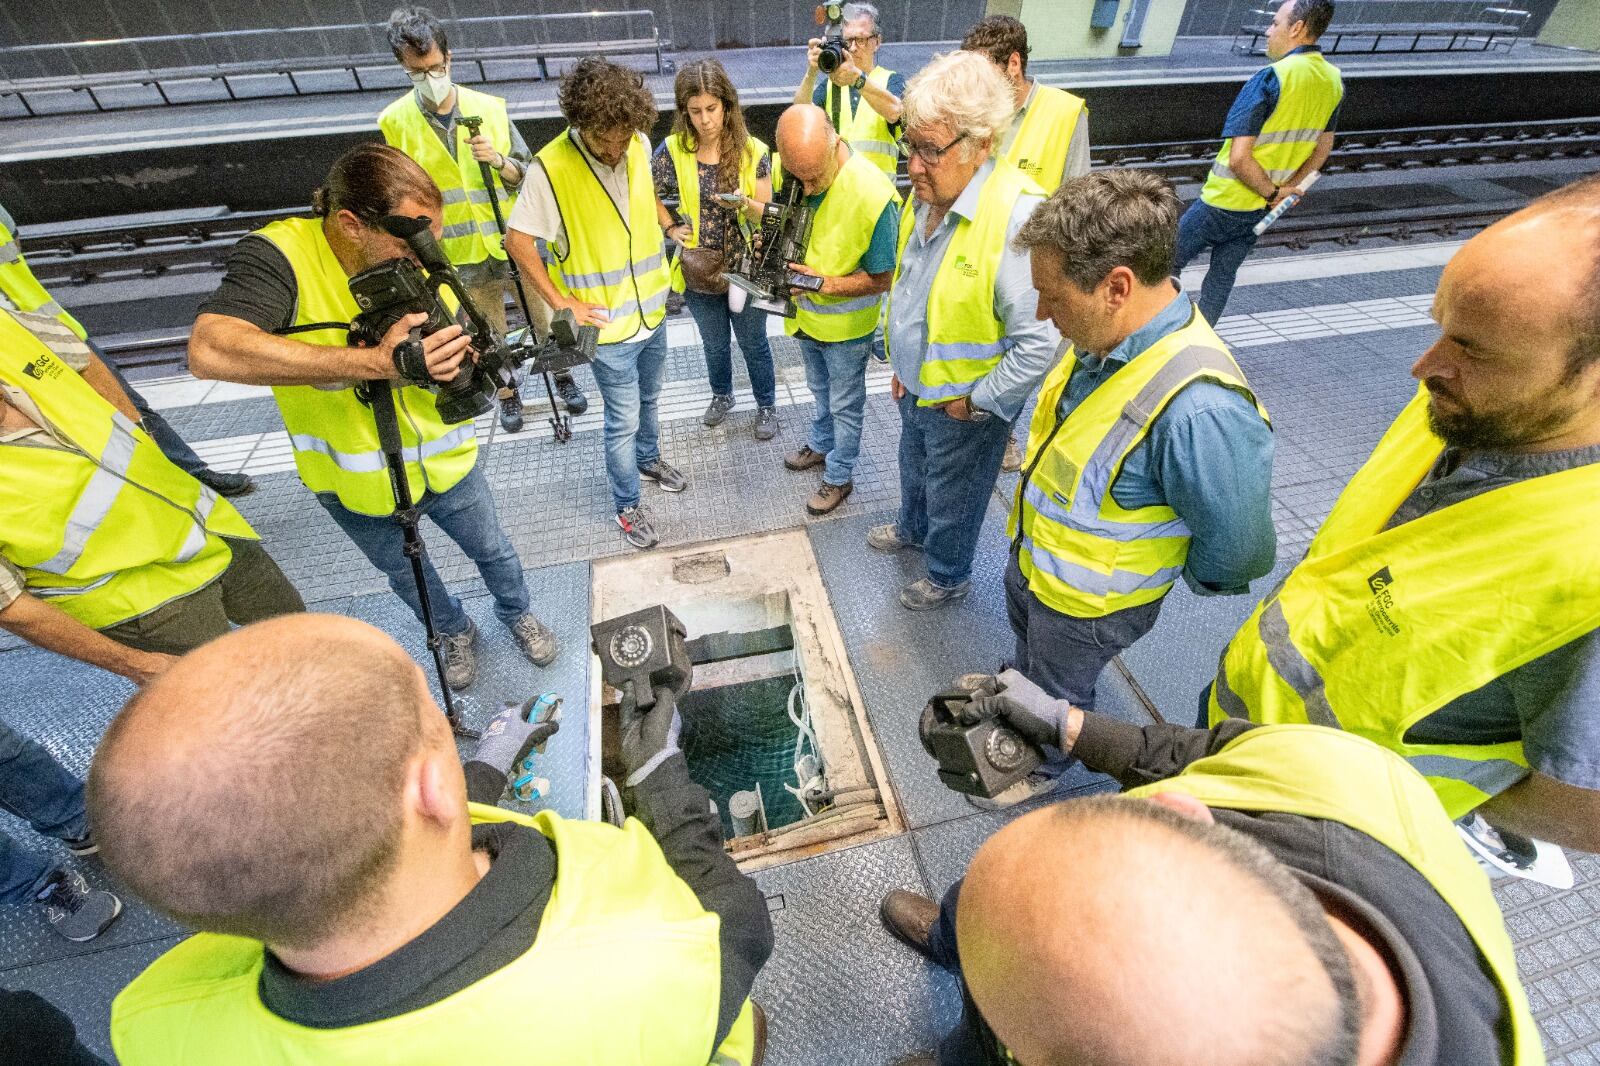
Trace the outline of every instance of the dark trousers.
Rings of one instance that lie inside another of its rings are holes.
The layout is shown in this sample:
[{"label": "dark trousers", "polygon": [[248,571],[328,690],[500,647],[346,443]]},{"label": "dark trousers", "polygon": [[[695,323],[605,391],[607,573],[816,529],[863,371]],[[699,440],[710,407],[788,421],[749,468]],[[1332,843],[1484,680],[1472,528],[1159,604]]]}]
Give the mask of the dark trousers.
[{"label": "dark trousers", "polygon": [[[65,769],[41,745],[0,723],[0,808],[28,822],[40,834],[66,840],[82,836],[88,829],[82,781]],[[45,854],[20,846],[7,835],[0,832],[0,904],[30,901],[44,888],[60,864]]]},{"label": "dark trousers", "polygon": [[748,373],[757,407],[772,408],[776,402],[774,361],[766,331],[767,313],[750,306],[735,315],[729,307],[727,296],[698,293],[691,290],[684,294],[686,306],[695,322],[701,338],[711,388],[714,395],[731,396],[733,392],[732,336],[736,336]]},{"label": "dark trousers", "polygon": [[901,485],[901,505],[896,522],[897,535],[905,542],[923,546],[929,578],[936,585],[949,589],[960,585],[970,577],[973,557],[987,506],[997,478],[1012,424],[995,416],[980,422],[964,422],[947,415],[941,407],[919,406],[915,395],[908,392],[898,402],[901,424],[898,459]]},{"label": "dark trousers", "polygon": [[306,609],[302,598],[258,541],[231,539],[227,540],[234,557],[221,576],[207,586],[140,617],[105,628],[101,632],[120,643],[144,651],[180,655],[230,631],[231,627]]},{"label": "dark trousers", "polygon": [[[956,1027],[941,1040],[936,1056],[939,1066],[1011,1066],[998,1041],[982,1017],[963,980],[962,984],[963,1006],[962,1017]],[[962,881],[957,881],[946,893],[941,901],[938,919],[930,929],[929,946],[933,961],[960,978],[961,970],[956,937],[956,918]]]},{"label": "dark trousers", "polygon": [[1201,252],[1209,248],[1212,253],[1197,305],[1200,311],[1209,323],[1215,325],[1221,317],[1235,283],[1238,269],[1258,241],[1252,227],[1267,213],[1265,209],[1241,212],[1216,208],[1197,199],[1180,218],[1173,271],[1176,275]]}]

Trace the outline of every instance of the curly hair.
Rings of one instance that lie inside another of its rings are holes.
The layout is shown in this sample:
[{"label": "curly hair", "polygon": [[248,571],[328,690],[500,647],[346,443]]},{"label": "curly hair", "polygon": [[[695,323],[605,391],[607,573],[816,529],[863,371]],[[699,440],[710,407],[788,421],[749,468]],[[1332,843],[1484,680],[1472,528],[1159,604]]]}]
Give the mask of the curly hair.
[{"label": "curly hair", "polygon": [[698,136],[687,114],[690,99],[698,95],[713,96],[722,103],[724,116],[719,148],[718,180],[720,188],[727,190],[739,189],[739,176],[748,140],[748,135],[737,92],[722,65],[714,57],[689,62],[679,70],[675,82],[676,109],[673,132],[685,147],[695,150],[698,146]]},{"label": "curly hair", "polygon": [[1027,30],[1023,23],[1011,16],[998,14],[986,16],[968,30],[961,43],[961,50],[976,52],[987,56],[998,66],[1004,70],[1012,53],[1020,56],[1022,73],[1026,74],[1028,58],[1030,53]]},{"label": "curly hair", "polygon": [[957,51],[936,56],[908,81],[903,97],[903,125],[906,130],[944,123],[969,139],[962,149],[964,158],[970,160],[977,145],[988,145],[994,154],[1010,124],[1014,108],[1012,86],[985,56],[977,52]]},{"label": "curly hair", "polygon": [[585,57],[561,77],[558,99],[560,110],[570,125],[577,129],[595,132],[625,128],[648,134],[655,124],[658,112],[653,95],[646,86],[642,74],[599,57]]}]

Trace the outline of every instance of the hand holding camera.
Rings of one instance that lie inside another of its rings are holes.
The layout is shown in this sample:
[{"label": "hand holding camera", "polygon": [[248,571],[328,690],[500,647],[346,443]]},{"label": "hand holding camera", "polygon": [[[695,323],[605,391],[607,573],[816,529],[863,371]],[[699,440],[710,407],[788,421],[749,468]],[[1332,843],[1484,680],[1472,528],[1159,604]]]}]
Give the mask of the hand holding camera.
[{"label": "hand holding camera", "polygon": [[446,382],[455,379],[463,360],[469,358],[471,338],[456,324],[426,335],[417,334],[430,318],[426,313],[413,313],[400,318],[386,331],[376,348],[384,376],[392,380]]},{"label": "hand holding camera", "polygon": [[1066,701],[1052,698],[1015,670],[1008,670],[977,685],[952,689],[934,696],[925,707],[918,725],[924,749],[937,760],[939,777],[946,786],[961,793],[994,798],[1043,764],[1046,745],[1069,752],[1082,716]]}]

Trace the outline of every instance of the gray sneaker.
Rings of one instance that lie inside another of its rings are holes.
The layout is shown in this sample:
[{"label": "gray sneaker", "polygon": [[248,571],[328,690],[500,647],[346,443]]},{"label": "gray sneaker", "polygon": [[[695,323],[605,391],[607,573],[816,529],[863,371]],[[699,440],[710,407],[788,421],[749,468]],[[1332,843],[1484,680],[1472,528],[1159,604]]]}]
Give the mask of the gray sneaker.
[{"label": "gray sneaker", "polygon": [[475,651],[478,635],[477,626],[469,618],[469,627],[461,633],[443,636],[443,650],[445,662],[445,679],[452,691],[461,691],[474,684],[478,672]]},{"label": "gray sneaker", "polygon": [[537,666],[545,667],[554,661],[558,653],[558,645],[553,633],[531,613],[525,613],[511,625],[511,632],[519,648],[526,657]]},{"label": "gray sneaker", "polygon": [[730,395],[725,396],[714,394],[703,416],[703,424],[709,427],[713,427],[722,423],[735,404],[734,398]]},{"label": "gray sneaker", "polygon": [[678,493],[686,490],[688,483],[686,477],[678,470],[660,458],[638,467],[639,477],[657,483],[662,490],[669,493]]},{"label": "gray sneaker", "polygon": [[868,545],[876,550],[892,554],[907,548],[920,548],[921,546],[900,538],[896,524],[892,522],[870,527],[866,537]]},{"label": "gray sneaker", "polygon": [[644,508],[636,505],[619,512],[616,517],[617,523],[622,530],[628,543],[635,548],[648,549],[657,545],[658,539],[651,520]]},{"label": "gray sneaker", "polygon": [[769,440],[776,436],[780,429],[780,425],[774,407],[763,407],[758,410],[753,429],[755,439],[762,441]]},{"label": "gray sneaker", "polygon": [[57,872],[36,899],[43,908],[46,919],[57,934],[72,942],[82,943],[93,939],[105,931],[121,913],[123,905],[119,898],[107,891],[91,889],[80,873],[64,869]]},{"label": "gray sneaker", "polygon": [[904,587],[899,597],[901,604],[909,610],[922,611],[937,609],[964,599],[970,590],[970,581],[966,581],[953,588],[947,588],[937,585],[927,578],[923,578]]}]

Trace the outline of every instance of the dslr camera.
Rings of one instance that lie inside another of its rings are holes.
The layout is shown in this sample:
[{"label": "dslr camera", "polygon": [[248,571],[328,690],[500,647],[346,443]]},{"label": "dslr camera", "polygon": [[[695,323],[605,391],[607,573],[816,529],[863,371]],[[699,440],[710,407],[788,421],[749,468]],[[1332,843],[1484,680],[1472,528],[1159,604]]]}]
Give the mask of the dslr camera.
[{"label": "dslr camera", "polygon": [[843,40],[843,3],[831,2],[819,6],[816,11],[817,22],[823,26],[823,42],[817,60],[818,69],[825,74],[830,74],[843,63],[849,52]]},{"label": "dslr camera", "polygon": [[806,253],[813,217],[800,182],[785,176],[778,197],[766,204],[753,236],[740,227],[738,245],[730,254],[725,275],[730,286],[746,294],[746,303],[769,313],[792,319],[797,311],[790,290],[819,291],[823,282],[821,277],[797,273],[788,267],[789,262],[803,262]]},{"label": "dslr camera", "polygon": [[926,705],[919,721],[919,733],[923,748],[937,761],[939,778],[946,787],[963,794],[993,798],[1025,777],[1043,763],[1042,753],[1007,724],[995,718],[984,718],[971,725],[964,722],[961,712],[971,698],[983,693],[951,693],[938,694]]}]

